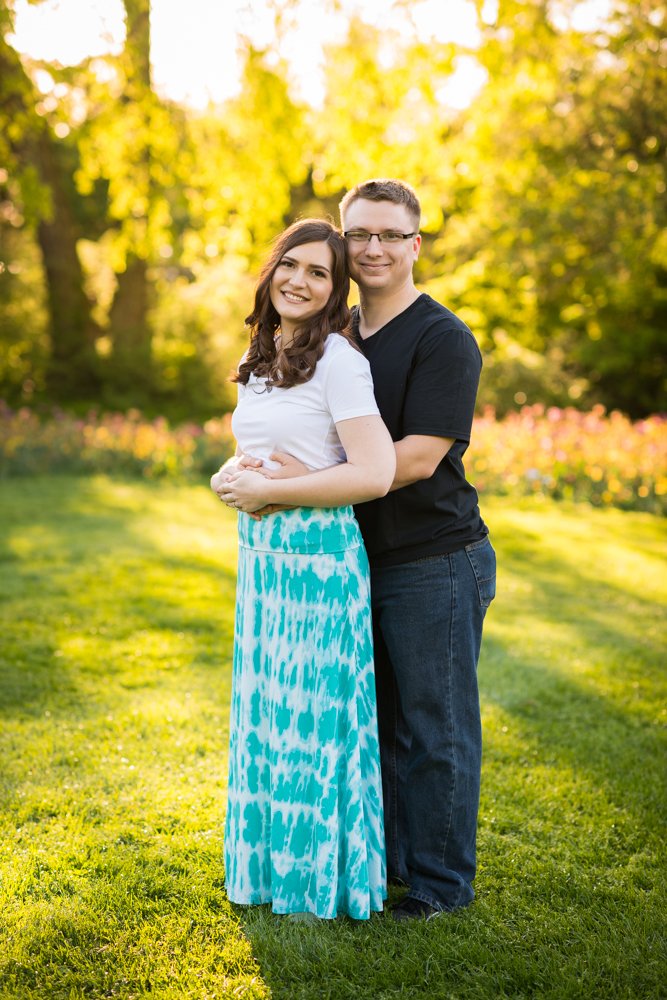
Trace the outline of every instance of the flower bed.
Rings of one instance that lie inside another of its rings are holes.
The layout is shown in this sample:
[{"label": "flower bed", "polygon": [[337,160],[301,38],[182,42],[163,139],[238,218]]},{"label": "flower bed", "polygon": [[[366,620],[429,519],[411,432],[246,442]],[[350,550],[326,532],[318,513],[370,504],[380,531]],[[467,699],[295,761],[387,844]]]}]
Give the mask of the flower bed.
[{"label": "flower bed", "polygon": [[510,413],[501,421],[497,421],[491,408],[475,422],[471,447],[466,456],[467,472],[481,494],[532,495],[538,503],[547,496],[663,513],[667,511],[667,417],[655,416],[634,423],[617,411],[606,416],[602,405],[585,414],[574,409],[545,408],[538,404],[523,407],[520,413]]},{"label": "flower bed", "polygon": [[50,418],[43,421],[27,407],[13,413],[4,406],[0,411],[0,476],[50,472],[128,474],[149,477],[179,477],[212,473],[234,452],[229,413],[219,420],[210,420],[203,427],[193,424],[185,424],[173,429],[163,417],[149,421],[134,409],[125,414],[112,413],[99,416],[92,411],[86,418],[76,418],[56,410]]},{"label": "flower bed", "polygon": [[[468,475],[481,494],[532,495],[539,504],[547,496],[667,513],[667,417],[655,416],[633,423],[616,411],[607,416],[600,405],[588,413],[533,405],[497,421],[491,408],[475,420],[471,445],[465,460]],[[75,418],[58,411],[44,421],[28,408],[14,412],[0,405],[0,476],[48,472],[93,473],[180,477],[201,476],[215,471],[234,451],[229,414],[203,425],[185,424],[172,429],[163,417],[148,421],[137,411]]]}]

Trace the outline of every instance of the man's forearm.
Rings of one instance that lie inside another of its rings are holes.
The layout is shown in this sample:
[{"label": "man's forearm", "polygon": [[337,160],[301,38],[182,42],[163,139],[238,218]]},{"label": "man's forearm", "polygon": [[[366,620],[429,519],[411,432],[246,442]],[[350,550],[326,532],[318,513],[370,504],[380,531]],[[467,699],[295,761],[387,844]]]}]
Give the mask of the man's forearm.
[{"label": "man's forearm", "polygon": [[[394,443],[396,458],[396,473],[389,491],[394,491],[418,481],[430,478],[439,464],[452,446],[454,439],[422,435],[410,435]],[[275,453],[270,458],[279,458],[283,467],[281,478],[316,474],[294,459],[281,453]],[[254,460],[249,458],[247,468],[253,468]],[[246,464],[241,457],[241,469]]]},{"label": "man's forearm", "polygon": [[394,443],[397,463],[394,480],[390,488],[390,492],[431,477],[440,463],[454,443],[453,439],[434,437],[423,435],[410,435]]}]

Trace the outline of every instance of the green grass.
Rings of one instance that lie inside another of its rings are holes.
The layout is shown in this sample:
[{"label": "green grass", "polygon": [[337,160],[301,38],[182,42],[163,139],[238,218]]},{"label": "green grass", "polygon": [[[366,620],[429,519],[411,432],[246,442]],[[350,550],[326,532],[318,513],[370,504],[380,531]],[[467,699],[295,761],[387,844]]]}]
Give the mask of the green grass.
[{"label": "green grass", "polygon": [[667,994],[667,848],[667,685],[665,661],[667,523],[649,515],[486,500],[485,511],[499,556],[499,595],[489,614],[480,668],[485,746],[476,902],[467,910],[419,926],[340,920],[314,927],[291,925],[265,908],[231,907],[224,894],[222,842],[235,556],[234,518],[205,488],[92,479],[34,478],[0,484],[0,592],[3,646],[0,655],[0,879],[0,998],[9,998],[268,997],[278,1000],[361,1000],[535,998],[664,998]]}]

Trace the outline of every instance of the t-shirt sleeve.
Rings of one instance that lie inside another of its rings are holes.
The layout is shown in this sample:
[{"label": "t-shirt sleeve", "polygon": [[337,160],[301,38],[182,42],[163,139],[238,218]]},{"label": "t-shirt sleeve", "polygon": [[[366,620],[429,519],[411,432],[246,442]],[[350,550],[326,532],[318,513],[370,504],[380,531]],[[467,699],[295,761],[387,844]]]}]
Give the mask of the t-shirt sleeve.
[{"label": "t-shirt sleeve", "polygon": [[431,435],[469,442],[481,369],[481,355],[473,336],[466,330],[443,323],[430,330],[419,346],[409,378],[404,409],[403,436],[411,434]]},{"label": "t-shirt sleeve", "polygon": [[328,358],[324,382],[324,396],[326,405],[334,422],[367,415],[379,415],[379,411],[375,398],[370,366],[365,356],[350,346],[336,351]]}]

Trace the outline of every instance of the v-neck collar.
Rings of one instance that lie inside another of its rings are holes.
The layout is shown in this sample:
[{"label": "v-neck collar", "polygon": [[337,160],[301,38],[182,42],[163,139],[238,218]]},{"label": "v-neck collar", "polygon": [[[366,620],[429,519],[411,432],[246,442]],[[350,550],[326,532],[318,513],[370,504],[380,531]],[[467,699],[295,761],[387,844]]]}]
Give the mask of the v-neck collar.
[{"label": "v-neck collar", "polygon": [[403,319],[427,296],[424,292],[400,313],[390,319],[381,327],[368,337],[362,339],[359,329],[360,306],[356,306],[357,310],[353,327],[354,332],[358,340],[362,344],[366,344],[374,340],[382,333],[393,323],[398,320]]}]

